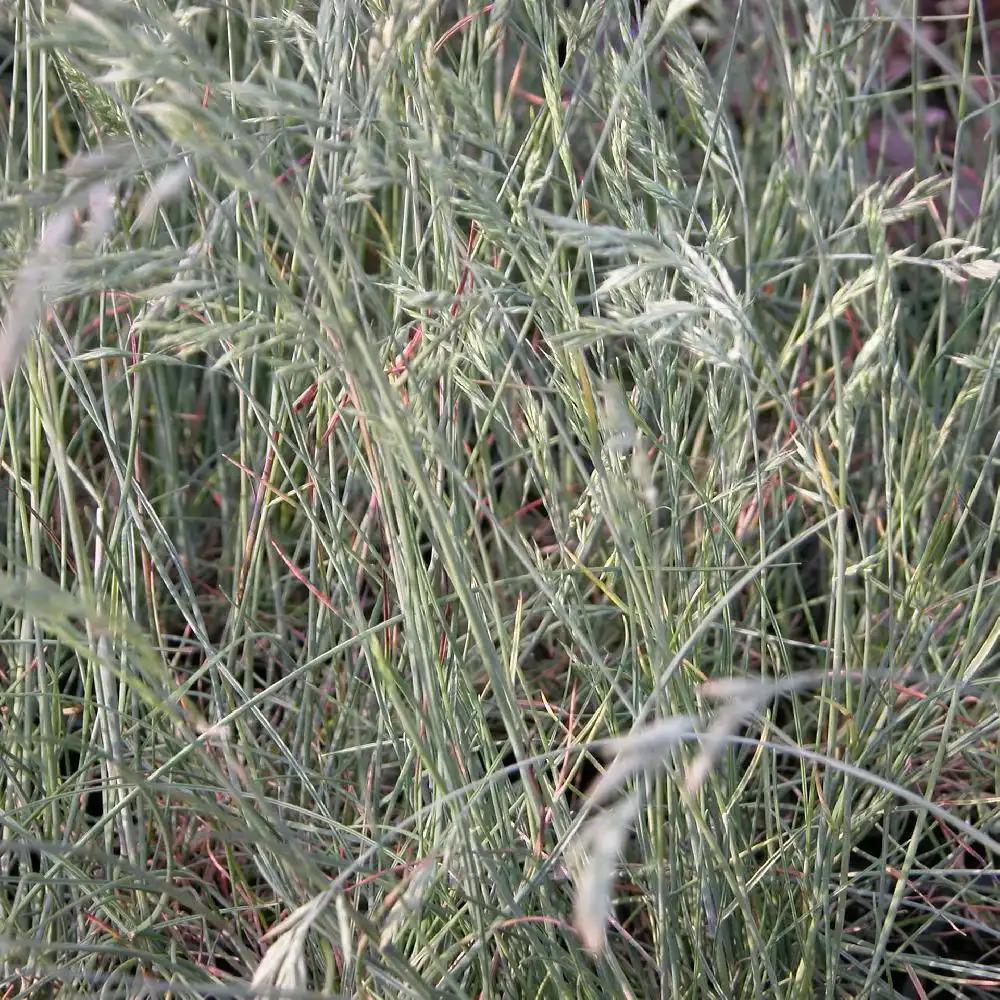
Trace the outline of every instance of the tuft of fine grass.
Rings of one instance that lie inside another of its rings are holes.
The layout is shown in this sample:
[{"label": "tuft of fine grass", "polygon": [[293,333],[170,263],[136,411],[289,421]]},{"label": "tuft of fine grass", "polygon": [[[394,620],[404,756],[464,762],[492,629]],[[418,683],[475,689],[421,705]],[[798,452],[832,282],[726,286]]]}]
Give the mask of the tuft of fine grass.
[{"label": "tuft of fine grass", "polygon": [[987,997],[996,989],[998,531],[995,138],[990,39],[977,7],[930,27],[890,3],[511,3],[21,0],[0,14],[0,476],[0,972],[7,995],[419,997]]}]

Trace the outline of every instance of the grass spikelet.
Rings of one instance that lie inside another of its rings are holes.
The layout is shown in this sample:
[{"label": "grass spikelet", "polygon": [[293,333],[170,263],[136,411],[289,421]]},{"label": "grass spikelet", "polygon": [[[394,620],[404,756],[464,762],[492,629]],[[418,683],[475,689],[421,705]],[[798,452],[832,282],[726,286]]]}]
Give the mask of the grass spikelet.
[{"label": "grass spikelet", "polygon": [[647,768],[657,766],[668,752],[696,731],[694,717],[673,717],[639,728],[626,736],[603,743],[602,748],[606,753],[614,755],[610,765],[591,788],[587,800],[589,806],[603,805],[636,773]]},{"label": "grass spikelet", "polygon": [[297,908],[266,934],[263,940],[270,942],[253,975],[250,986],[263,998],[269,996],[271,991],[305,991],[310,987],[305,955],[308,937],[314,925],[327,907],[331,898],[330,893],[324,892]]},{"label": "grass spikelet", "polygon": [[73,211],[65,207],[49,219],[45,226],[35,251],[22,266],[17,276],[0,329],[0,379],[9,380],[19,364],[30,340],[42,317],[48,295],[65,273],[67,250],[76,227]]},{"label": "grass spikelet", "polygon": [[190,181],[192,175],[190,163],[185,160],[163,171],[151,186],[143,198],[134,223],[136,229],[145,229],[149,227],[160,208],[179,197]]},{"label": "grass spikelet", "polygon": [[612,910],[612,882],[622,850],[638,808],[639,797],[634,793],[588,822],[582,836],[574,866],[577,870],[574,909],[574,924],[587,951],[594,955],[600,954],[605,945],[608,920]]}]

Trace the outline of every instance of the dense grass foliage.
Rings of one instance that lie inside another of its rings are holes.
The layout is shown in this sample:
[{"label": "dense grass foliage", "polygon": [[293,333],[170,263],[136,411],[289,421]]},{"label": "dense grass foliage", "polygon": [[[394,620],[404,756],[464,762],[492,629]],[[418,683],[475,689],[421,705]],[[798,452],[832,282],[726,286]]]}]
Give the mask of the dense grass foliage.
[{"label": "dense grass foliage", "polygon": [[0,965],[5,997],[88,995],[434,997],[988,997],[998,989],[997,673],[998,263],[992,4],[711,2],[335,0],[14,0],[0,16],[0,735]]}]

